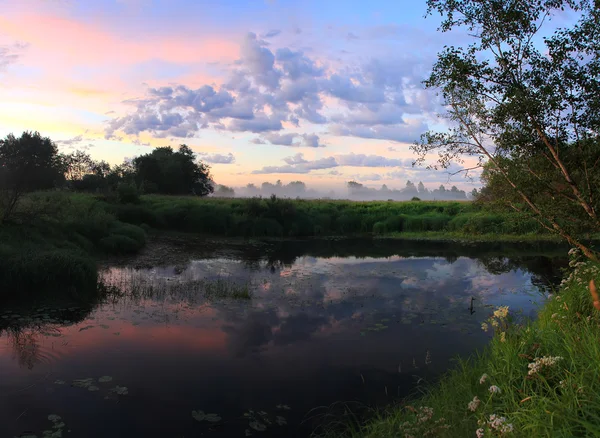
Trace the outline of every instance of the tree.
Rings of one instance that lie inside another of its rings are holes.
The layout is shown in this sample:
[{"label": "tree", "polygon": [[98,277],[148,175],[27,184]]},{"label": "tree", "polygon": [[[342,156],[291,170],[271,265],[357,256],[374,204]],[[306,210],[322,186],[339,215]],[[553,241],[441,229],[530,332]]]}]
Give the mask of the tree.
[{"label": "tree", "polygon": [[11,133],[4,139],[0,141],[0,207],[2,211],[0,218],[0,223],[9,219],[22,196],[28,192],[53,188],[64,182],[64,163],[59,155],[57,146],[47,137],[42,137],[39,132],[30,132],[26,131],[18,138]]},{"label": "tree", "polygon": [[70,182],[82,180],[84,176],[92,172],[93,165],[93,161],[89,154],[78,150],[73,153],[61,156],[65,167],[65,179]]},{"label": "tree", "polygon": [[[600,146],[598,136],[600,125],[600,52],[597,47],[600,33],[600,11],[587,1],[565,0],[428,0],[428,13],[439,12],[443,18],[440,30],[445,31],[464,26],[475,39],[467,48],[448,47],[440,53],[429,78],[425,83],[427,87],[440,89],[448,109],[447,117],[452,125],[447,132],[427,132],[412,148],[418,155],[417,163],[424,163],[427,155],[435,150],[440,158],[431,168],[447,168],[454,160],[462,164],[464,156],[478,157],[480,168],[487,161],[489,178],[502,179],[509,190],[504,190],[501,199],[508,208],[531,215],[543,227],[561,236],[591,259],[598,260],[598,254],[582,241],[582,227],[594,232],[600,231],[597,177],[599,162],[591,159]],[[563,8],[570,8],[580,13],[579,23],[569,29],[559,29],[540,44],[538,37],[549,17]],[[569,208],[559,208],[550,201],[558,201]],[[577,217],[578,227],[571,227],[573,215]],[[545,197],[539,197],[539,187],[545,187]],[[584,160],[578,164],[573,155]]]},{"label": "tree", "polygon": [[428,194],[428,190],[427,190],[422,182],[419,182],[417,188],[418,193],[422,196]]},{"label": "tree", "polygon": [[186,145],[181,145],[177,153],[170,147],[160,147],[155,149],[150,153],[136,157],[132,163],[134,168],[138,185],[142,187],[146,193],[156,192],[167,194],[194,194],[200,196],[205,196],[214,190],[208,165],[196,159],[194,152]]},{"label": "tree", "polygon": [[221,197],[233,197],[235,196],[235,192],[233,188],[223,185],[217,185],[214,192],[214,196]]}]

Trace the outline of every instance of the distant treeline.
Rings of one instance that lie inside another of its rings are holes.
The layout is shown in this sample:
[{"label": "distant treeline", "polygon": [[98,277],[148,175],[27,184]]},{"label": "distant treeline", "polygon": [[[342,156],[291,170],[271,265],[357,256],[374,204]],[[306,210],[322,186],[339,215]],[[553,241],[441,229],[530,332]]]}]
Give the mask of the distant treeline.
[{"label": "distant treeline", "polygon": [[[223,185],[216,185],[213,196],[220,197],[269,197],[273,195],[282,198],[321,199],[380,200],[390,200],[403,201],[415,198],[422,200],[464,200],[468,199],[467,193],[453,185],[449,190],[442,184],[437,189],[431,190],[427,189],[421,181],[416,185],[409,180],[403,189],[390,189],[385,184],[379,189],[370,188],[352,180],[346,183],[347,191],[343,193],[337,193],[332,190],[328,191],[320,191],[308,188],[303,181],[293,181],[284,185],[279,179],[275,184],[266,181],[259,187],[254,184],[249,184],[244,187],[237,189]],[[476,196],[478,191],[474,190],[471,195]]]}]

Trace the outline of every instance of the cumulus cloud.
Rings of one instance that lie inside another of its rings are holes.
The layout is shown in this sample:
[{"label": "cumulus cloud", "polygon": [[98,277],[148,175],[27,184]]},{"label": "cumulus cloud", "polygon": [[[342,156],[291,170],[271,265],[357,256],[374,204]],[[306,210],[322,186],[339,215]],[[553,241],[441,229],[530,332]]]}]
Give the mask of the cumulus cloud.
[{"label": "cumulus cloud", "polygon": [[296,155],[284,158],[285,166],[266,166],[259,170],[252,171],[255,174],[280,173],[308,173],[314,170],[330,169],[342,166],[361,167],[393,167],[412,166],[412,160],[404,160],[392,159],[381,156],[374,155],[354,154],[345,154],[327,157],[311,161],[305,159],[301,152]]},{"label": "cumulus cloud", "polygon": [[274,29],[269,31],[263,35],[263,38],[271,38],[279,35],[280,33],[281,35],[281,30],[277,29]]},{"label": "cumulus cloud", "polygon": [[278,145],[294,147],[322,147],[319,141],[319,136],[315,134],[299,134],[293,133],[281,134],[274,132],[263,135],[263,139],[274,145]]},{"label": "cumulus cloud", "polygon": [[303,154],[299,153],[295,155],[290,157],[286,157],[283,159],[287,164],[292,165],[297,164],[308,163],[308,161],[304,159]]},{"label": "cumulus cloud", "polygon": [[83,141],[83,135],[79,135],[70,139],[62,140],[57,140],[54,142],[58,145],[65,146],[72,146]]},{"label": "cumulus cloud", "polygon": [[376,155],[356,154],[353,153],[349,154],[335,156],[340,166],[370,167],[399,167],[412,165],[412,160],[408,160],[392,159]]},{"label": "cumulus cloud", "polygon": [[286,166],[265,166],[260,170],[256,170],[251,173],[255,174],[287,173],[305,174],[314,170],[318,170],[332,168],[338,166],[338,165],[334,157],[330,157],[311,161],[307,161],[299,163],[284,165]]},{"label": "cumulus cloud", "polygon": [[219,154],[215,154],[199,153],[200,158],[204,161],[214,164],[231,164],[235,163],[235,158],[233,154],[229,153],[226,155]]},{"label": "cumulus cloud", "polygon": [[[421,83],[426,71],[420,64],[421,60],[400,55],[383,59],[374,59],[337,69],[327,62],[307,55],[307,51],[283,47],[272,50],[265,40],[250,32],[241,42],[239,59],[232,65],[222,86],[204,85],[194,89],[181,84],[148,88],[146,95],[125,102],[134,108],[129,114],[113,118],[106,123],[105,138],[115,138],[118,133],[135,136],[142,132],[150,132],[153,136],[184,138],[196,135],[203,129],[214,129],[235,132],[250,132],[262,134],[260,139],[277,145],[317,147],[322,145],[317,134],[296,134],[282,132],[286,123],[300,128],[304,123],[317,124],[329,124],[329,134],[412,143],[427,127],[423,113],[438,108],[438,103],[428,91],[423,91]],[[266,32],[263,38],[276,36],[277,30]],[[411,114],[419,114],[420,120],[409,119]]]}]

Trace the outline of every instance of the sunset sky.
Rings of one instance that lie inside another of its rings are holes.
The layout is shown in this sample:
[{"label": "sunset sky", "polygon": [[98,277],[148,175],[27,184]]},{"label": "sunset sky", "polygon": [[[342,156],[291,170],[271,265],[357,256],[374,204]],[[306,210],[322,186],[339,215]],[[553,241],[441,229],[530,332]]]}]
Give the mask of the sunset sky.
[{"label": "sunset sky", "polygon": [[[239,187],[251,183],[301,180],[314,187],[340,187],[351,178],[370,186],[403,187],[407,179],[432,187],[448,183],[448,173],[413,169],[409,145],[428,129],[445,127],[437,115],[444,110],[434,91],[425,91],[422,82],[444,44],[464,45],[470,41],[465,33],[438,33],[439,16],[425,18],[425,0],[406,1],[320,0],[0,0],[0,136],[34,129],[54,139],[63,151],[86,150],[94,157],[115,164],[158,146],[189,144],[211,167],[216,182]],[[449,182],[467,190],[476,185],[456,175]]]}]

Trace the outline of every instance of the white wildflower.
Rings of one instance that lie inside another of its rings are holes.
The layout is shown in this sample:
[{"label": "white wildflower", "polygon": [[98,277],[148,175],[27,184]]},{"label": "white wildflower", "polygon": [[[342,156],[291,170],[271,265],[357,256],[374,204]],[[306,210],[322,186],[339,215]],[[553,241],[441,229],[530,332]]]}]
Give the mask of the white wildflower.
[{"label": "white wildflower", "polygon": [[479,406],[481,402],[481,400],[476,396],[475,396],[472,401],[471,400],[468,404],[468,409],[473,412],[475,412]]},{"label": "white wildflower", "polygon": [[506,340],[506,332],[502,332],[500,336],[500,340],[501,342],[505,342]]},{"label": "white wildflower", "polygon": [[504,434],[512,432],[514,428],[512,424],[506,422],[506,418],[491,414],[487,423],[489,427]]},{"label": "white wildflower", "polygon": [[497,386],[495,385],[493,385],[489,387],[489,392],[493,394],[500,393],[501,393],[501,389]]},{"label": "white wildflower", "polygon": [[489,329],[489,328],[488,324],[484,322],[484,323],[481,324],[481,327],[483,331],[487,332]]},{"label": "white wildflower", "polygon": [[498,320],[494,319],[489,320],[494,328],[498,328],[499,327],[499,323]]},{"label": "white wildflower", "polygon": [[479,381],[481,385],[482,384],[486,382],[485,381],[490,377],[486,374],[483,374],[480,379]]},{"label": "white wildflower", "polygon": [[542,368],[547,367],[551,367],[555,365],[559,361],[563,359],[562,357],[543,356],[542,358],[535,358],[533,362],[528,364],[529,372],[528,370],[528,375],[534,375],[538,373]]},{"label": "white wildflower", "polygon": [[476,430],[476,437],[479,438],[483,438],[484,436],[484,429],[482,428],[480,428]]}]

